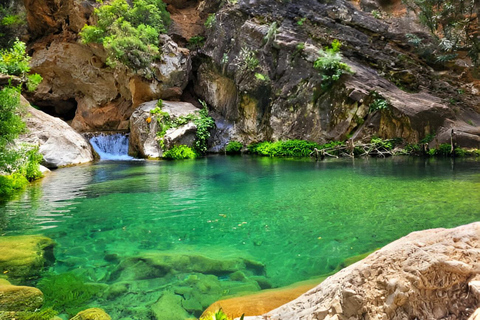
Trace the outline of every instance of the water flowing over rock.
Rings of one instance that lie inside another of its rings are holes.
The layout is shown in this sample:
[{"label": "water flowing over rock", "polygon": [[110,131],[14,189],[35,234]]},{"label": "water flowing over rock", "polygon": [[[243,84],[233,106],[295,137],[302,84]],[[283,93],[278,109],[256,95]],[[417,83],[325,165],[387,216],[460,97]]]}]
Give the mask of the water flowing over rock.
[{"label": "water flowing over rock", "polygon": [[[130,122],[130,141],[129,154],[144,158],[160,158],[163,154],[163,150],[159,143],[159,139],[156,132],[162,131],[159,126],[156,116],[149,112],[157,107],[157,101],[150,101],[139,106],[132,115]],[[163,139],[165,148],[167,150],[175,145],[187,145],[192,147],[195,140],[196,126],[191,122],[176,128],[172,128],[167,131]],[[200,111],[193,104],[185,102],[181,102],[163,101],[162,111],[168,113],[172,118],[176,118],[194,113]]]},{"label": "water flowing over rock", "polygon": [[[39,151],[43,156],[43,160],[42,164],[48,168],[53,168],[90,162],[94,159],[91,148],[86,139],[76,132],[66,123],[60,119],[51,116],[43,112],[29,106],[24,117],[28,130],[28,132],[20,137],[19,141],[33,144],[39,146]],[[28,104],[24,99],[22,104]]]},{"label": "water flowing over rock", "polygon": [[93,136],[89,139],[90,143],[94,149],[100,157],[100,160],[131,160],[135,158],[128,156],[129,141],[128,136],[122,133],[106,134],[102,133]]},{"label": "water flowing over rock", "polygon": [[366,319],[468,319],[478,306],[480,299],[479,291],[480,265],[478,258],[480,247],[480,222],[470,224],[452,229],[434,229],[412,233],[390,244],[323,281],[320,285],[291,302],[262,316],[244,318],[250,320],[263,320]]}]

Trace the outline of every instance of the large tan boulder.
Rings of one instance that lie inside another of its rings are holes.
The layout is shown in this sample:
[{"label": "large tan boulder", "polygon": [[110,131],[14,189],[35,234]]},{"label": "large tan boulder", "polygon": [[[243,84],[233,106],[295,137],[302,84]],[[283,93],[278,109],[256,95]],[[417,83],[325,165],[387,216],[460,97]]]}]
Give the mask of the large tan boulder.
[{"label": "large tan boulder", "polygon": [[0,285],[0,311],[34,311],[42,306],[43,302],[43,293],[39,289],[32,287],[24,286],[4,285]]},{"label": "large tan boulder", "polygon": [[467,319],[476,309],[480,300],[478,281],[480,274],[480,262],[477,257],[480,250],[480,222],[451,229],[434,229],[412,233],[386,246],[360,261],[344,269],[327,279],[318,286],[291,302],[262,316],[245,318],[251,320],[273,320],[356,319]]},{"label": "large tan boulder", "polygon": [[27,132],[19,138],[19,141],[33,144],[39,146],[39,151],[43,156],[43,160],[42,164],[49,168],[53,168],[90,162],[94,160],[94,158],[91,147],[85,138],[75,131],[66,123],[60,119],[49,115],[29,106],[24,117],[27,127]]},{"label": "large tan boulder", "polygon": [[[159,139],[156,133],[162,130],[157,120],[162,115],[151,114],[151,111],[157,107],[157,100],[144,103],[137,108],[130,118],[130,127],[129,154],[140,157],[149,158],[160,158],[163,154],[163,150],[159,143]],[[196,134],[196,127],[191,121],[177,128],[172,128],[167,131],[164,137],[164,145],[166,151],[175,145],[187,145],[192,147],[194,143]],[[168,113],[173,119],[195,113],[201,111],[191,103],[185,102],[163,101],[162,111]]]},{"label": "large tan boulder", "polygon": [[12,280],[25,280],[38,277],[42,269],[49,261],[53,259],[53,248],[55,244],[51,239],[43,236],[8,236],[4,237],[0,237],[0,273],[5,275]]}]

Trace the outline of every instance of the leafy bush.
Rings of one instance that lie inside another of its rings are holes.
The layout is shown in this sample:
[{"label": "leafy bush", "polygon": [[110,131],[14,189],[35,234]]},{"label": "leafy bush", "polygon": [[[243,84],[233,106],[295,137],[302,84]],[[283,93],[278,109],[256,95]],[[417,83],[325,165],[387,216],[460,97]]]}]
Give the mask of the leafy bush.
[{"label": "leafy bush", "polygon": [[189,147],[185,145],[178,145],[180,146],[175,146],[169,150],[163,153],[163,158],[168,159],[175,160],[192,159],[196,158],[196,155],[194,151]]},{"label": "leafy bush", "polygon": [[242,147],[243,149],[243,144],[237,141],[230,141],[227,145],[225,149],[225,150],[227,154],[237,154],[241,153]]},{"label": "leafy bush", "polygon": [[314,63],[314,68],[320,71],[322,75],[322,89],[326,90],[330,88],[334,83],[340,79],[341,75],[349,73],[353,73],[352,69],[345,63],[342,62],[342,57],[340,51],[341,44],[338,40],[334,40],[331,45],[331,47],[326,47],[325,50],[321,49],[319,53],[320,55],[318,59]]},{"label": "leafy bush", "polygon": [[26,44],[18,40],[16,40],[10,49],[2,49],[0,52],[0,73],[9,75],[22,76],[26,73],[30,71],[29,63],[31,58],[25,54],[26,50]]},{"label": "leafy bush", "polygon": [[166,10],[166,5],[160,0],[132,0],[132,7],[124,0],[113,0],[109,4],[105,4],[96,9],[94,13],[97,18],[97,24],[92,26],[85,25],[80,33],[83,43],[98,43],[103,44],[108,54],[107,64],[111,66],[115,66],[117,62],[135,70],[142,69],[147,69],[153,61],[159,57],[158,38],[160,33],[166,33],[166,28],[170,22],[170,18],[169,14]]},{"label": "leafy bush", "polygon": [[20,173],[14,173],[10,175],[0,175],[0,200],[6,200],[16,191],[24,188],[28,184],[28,180]]},{"label": "leafy bush", "polygon": [[191,37],[188,41],[188,48],[191,49],[197,49],[202,46],[203,46],[204,42],[205,42],[205,38],[201,36],[193,36],[195,37]]},{"label": "leafy bush", "polygon": [[269,142],[267,141],[254,144],[250,144],[247,148],[250,153],[264,156],[277,157],[308,157],[315,147],[318,149],[322,147],[315,143],[302,140],[289,140],[285,141]]},{"label": "leafy bush", "polygon": [[26,24],[26,13],[19,11],[17,6],[10,6],[7,1],[2,1],[0,5],[0,48],[6,48],[12,46],[16,38],[20,37],[25,30]]},{"label": "leafy bush", "polygon": [[370,105],[369,108],[369,112],[371,113],[375,111],[387,110],[389,108],[389,104],[387,100],[380,98],[379,99],[375,99]]},{"label": "leafy bush", "polygon": [[199,112],[199,116],[192,120],[197,127],[196,135],[195,146],[196,151],[203,155],[207,150],[207,141],[210,136],[210,130],[215,127],[215,123],[213,119],[208,116],[208,111],[207,104],[203,101],[200,100],[201,105],[202,103],[203,109]]}]

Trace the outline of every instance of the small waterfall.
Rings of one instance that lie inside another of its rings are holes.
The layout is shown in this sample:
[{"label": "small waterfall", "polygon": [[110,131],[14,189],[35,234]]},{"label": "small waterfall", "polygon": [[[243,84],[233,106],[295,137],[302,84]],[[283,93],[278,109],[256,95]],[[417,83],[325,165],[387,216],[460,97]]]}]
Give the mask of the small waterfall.
[{"label": "small waterfall", "polygon": [[120,133],[110,134],[105,134],[101,134],[92,136],[89,140],[91,145],[98,154],[100,156],[100,160],[133,160],[134,158],[128,155],[128,148],[129,142],[128,135]]}]

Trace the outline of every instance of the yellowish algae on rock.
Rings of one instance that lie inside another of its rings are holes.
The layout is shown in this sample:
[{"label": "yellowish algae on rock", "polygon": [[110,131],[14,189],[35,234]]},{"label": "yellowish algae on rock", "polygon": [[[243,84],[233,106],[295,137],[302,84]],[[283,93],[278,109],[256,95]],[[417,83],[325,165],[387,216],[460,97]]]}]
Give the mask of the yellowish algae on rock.
[{"label": "yellowish algae on rock", "polygon": [[41,270],[49,260],[53,260],[53,249],[55,242],[48,237],[36,235],[27,235],[25,236],[12,236],[0,237],[0,273],[6,276],[11,281],[19,281],[38,277]]}]

